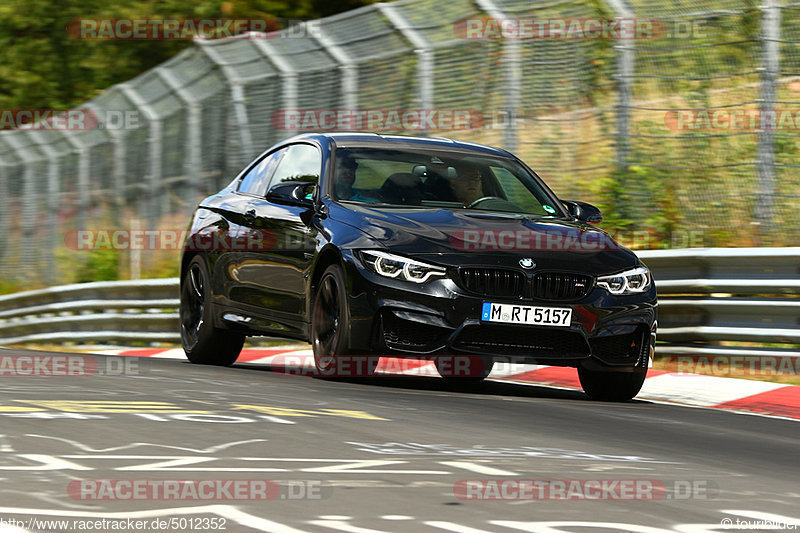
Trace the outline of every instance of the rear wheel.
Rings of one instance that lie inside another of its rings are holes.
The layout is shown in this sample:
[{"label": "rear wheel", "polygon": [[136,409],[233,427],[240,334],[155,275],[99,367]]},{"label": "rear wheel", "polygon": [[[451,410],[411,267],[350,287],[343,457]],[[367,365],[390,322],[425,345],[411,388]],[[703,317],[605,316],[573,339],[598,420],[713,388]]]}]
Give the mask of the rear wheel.
[{"label": "rear wheel", "polygon": [[351,356],[350,351],[350,316],[345,283],[342,269],[337,263],[328,267],[323,273],[315,295],[312,316],[311,340],[317,377],[368,377],[374,374],[379,358],[375,356]]},{"label": "rear wheel", "polygon": [[185,272],[181,289],[180,310],[181,341],[187,357],[191,363],[227,366],[231,365],[236,361],[244,343],[245,336],[226,330],[214,327],[211,305],[210,280],[209,270],[203,257],[195,256],[189,264]]},{"label": "rear wheel", "polygon": [[647,368],[637,368],[630,372],[614,372],[591,370],[583,368],[578,368],[579,379],[584,391],[592,400],[609,401],[626,401],[631,399],[639,393],[646,378]]}]

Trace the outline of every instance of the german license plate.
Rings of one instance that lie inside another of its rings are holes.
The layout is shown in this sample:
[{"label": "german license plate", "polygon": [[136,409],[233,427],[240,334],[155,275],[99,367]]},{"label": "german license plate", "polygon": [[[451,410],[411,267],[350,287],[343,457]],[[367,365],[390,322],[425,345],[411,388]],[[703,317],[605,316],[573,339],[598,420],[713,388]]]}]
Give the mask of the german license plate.
[{"label": "german license plate", "polygon": [[512,323],[534,325],[557,326],[570,326],[572,309],[568,308],[561,308],[526,306],[485,302],[482,308],[482,321],[491,322]]}]

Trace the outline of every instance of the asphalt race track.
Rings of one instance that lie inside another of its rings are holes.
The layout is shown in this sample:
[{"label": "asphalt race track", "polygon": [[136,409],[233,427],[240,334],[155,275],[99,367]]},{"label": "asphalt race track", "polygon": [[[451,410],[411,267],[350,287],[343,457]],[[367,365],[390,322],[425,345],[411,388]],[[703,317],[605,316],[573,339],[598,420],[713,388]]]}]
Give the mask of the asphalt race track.
[{"label": "asphalt race track", "polygon": [[[790,420],[637,401],[621,404],[591,402],[580,392],[501,382],[453,386],[436,377],[386,377],[332,381],[286,375],[243,363],[230,368],[197,366],[178,360],[125,358],[95,355],[89,375],[32,376],[0,372],[0,531],[107,531],[442,532],[659,532],[767,531],[800,529],[800,425]],[[41,352],[0,349],[5,361]]]}]

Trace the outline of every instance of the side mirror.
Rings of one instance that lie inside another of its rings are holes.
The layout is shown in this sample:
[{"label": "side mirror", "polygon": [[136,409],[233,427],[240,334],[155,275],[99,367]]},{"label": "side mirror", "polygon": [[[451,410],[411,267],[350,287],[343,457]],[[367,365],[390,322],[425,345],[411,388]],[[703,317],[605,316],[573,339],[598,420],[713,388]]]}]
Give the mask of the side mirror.
[{"label": "side mirror", "polygon": [[313,207],[313,201],[309,196],[313,191],[316,186],[316,182],[294,181],[290,181],[275,184],[269,190],[266,197],[267,201],[278,204],[283,205],[302,207],[308,208]]},{"label": "side mirror", "polygon": [[597,223],[602,222],[603,218],[599,209],[591,204],[579,201],[562,200],[562,204],[566,207],[571,216],[582,222],[591,223]]}]

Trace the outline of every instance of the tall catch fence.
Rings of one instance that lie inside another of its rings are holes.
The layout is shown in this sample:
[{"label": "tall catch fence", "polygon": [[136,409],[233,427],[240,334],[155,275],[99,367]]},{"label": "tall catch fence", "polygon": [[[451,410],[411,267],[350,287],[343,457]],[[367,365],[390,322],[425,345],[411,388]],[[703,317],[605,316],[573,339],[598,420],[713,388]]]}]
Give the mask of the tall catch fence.
[{"label": "tall catch fence", "polygon": [[[649,247],[796,245],[800,231],[793,206],[800,194],[800,47],[800,2],[769,0],[602,0],[542,1],[520,0],[402,0],[373,5],[271,34],[249,34],[221,40],[198,40],[171,60],[78,106],[97,113],[99,126],[86,131],[1,131],[0,141],[0,279],[28,286],[72,282],[88,254],[72,250],[66,237],[75,229],[183,227],[197,200],[228,183],[248,161],[275,142],[305,130],[329,130],[313,123],[284,120],[287,111],[307,111],[304,117],[320,117],[323,110],[416,110],[469,112],[469,126],[406,127],[384,123],[379,132],[445,136],[506,147],[538,171],[562,198],[590,201],[604,209],[607,229],[649,231]],[[592,21],[618,20],[617,30],[580,33],[597,27]],[[626,24],[638,28],[633,35],[619,29]],[[539,33],[524,34],[531,21]]]}]

